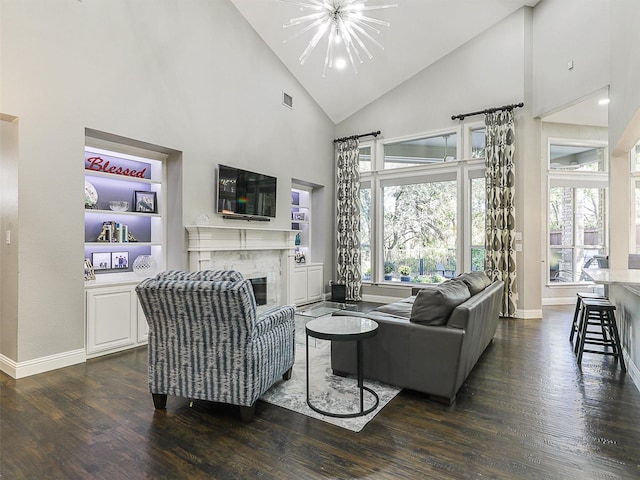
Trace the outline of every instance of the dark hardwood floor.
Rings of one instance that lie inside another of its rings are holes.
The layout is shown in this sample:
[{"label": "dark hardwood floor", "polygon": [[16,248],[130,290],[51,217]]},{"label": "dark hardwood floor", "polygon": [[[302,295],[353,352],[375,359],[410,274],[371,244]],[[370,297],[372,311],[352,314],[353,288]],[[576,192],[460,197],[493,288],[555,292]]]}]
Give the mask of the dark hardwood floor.
[{"label": "dark hardwood floor", "polygon": [[497,335],[460,391],[455,405],[450,407],[435,403],[416,393],[403,391],[358,434],[260,401],[252,424],[243,424],[235,407],[196,401],[191,409],[186,399],[169,397],[167,411],[155,411],[147,389],[145,348],[95,359],[83,364],[15,381],[0,373],[0,472],[3,479],[177,479],[200,478],[231,479],[322,479],[326,478],[425,479],[499,478],[504,479],[640,479],[640,393],[611,358],[586,353],[581,368],[577,366],[568,338],[572,310],[565,307],[548,307],[542,320],[502,320]]}]

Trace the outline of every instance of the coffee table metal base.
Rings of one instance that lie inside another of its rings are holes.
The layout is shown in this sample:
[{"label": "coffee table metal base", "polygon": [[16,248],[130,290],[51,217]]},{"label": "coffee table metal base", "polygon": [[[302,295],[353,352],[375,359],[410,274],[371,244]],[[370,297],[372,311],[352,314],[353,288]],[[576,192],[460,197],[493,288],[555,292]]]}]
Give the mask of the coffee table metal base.
[{"label": "coffee table metal base", "polygon": [[[309,361],[306,366],[307,396],[306,400],[309,407],[316,412],[323,415],[339,418],[352,418],[366,415],[376,410],[379,404],[379,398],[376,392],[370,388],[363,385],[362,349],[361,340],[357,339],[357,384],[360,391],[360,411],[351,413],[342,413],[327,411],[319,408],[313,405],[310,399],[309,392]],[[373,395],[374,400],[374,404],[365,410],[364,405],[364,390]],[[309,359],[309,336],[314,336],[307,329],[306,342],[306,358]]]}]

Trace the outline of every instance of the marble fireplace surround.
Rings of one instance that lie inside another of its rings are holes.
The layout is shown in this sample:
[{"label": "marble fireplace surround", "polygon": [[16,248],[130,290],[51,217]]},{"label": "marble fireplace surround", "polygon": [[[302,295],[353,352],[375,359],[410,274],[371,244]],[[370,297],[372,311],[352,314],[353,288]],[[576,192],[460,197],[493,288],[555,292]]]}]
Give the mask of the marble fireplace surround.
[{"label": "marble fireplace surround", "polygon": [[218,226],[185,226],[188,233],[189,271],[232,269],[241,272],[246,279],[267,277],[267,304],[257,308],[259,312],[276,306],[293,303],[292,285],[293,271],[295,264],[295,232],[290,230],[262,228]]}]

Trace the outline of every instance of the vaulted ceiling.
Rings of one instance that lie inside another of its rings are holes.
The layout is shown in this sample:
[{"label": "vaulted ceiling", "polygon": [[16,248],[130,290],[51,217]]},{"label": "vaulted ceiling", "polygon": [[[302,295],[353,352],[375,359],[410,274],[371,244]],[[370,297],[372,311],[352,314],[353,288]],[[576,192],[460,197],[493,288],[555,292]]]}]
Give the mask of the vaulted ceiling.
[{"label": "vaulted ceiling", "polygon": [[338,123],[508,16],[523,6],[535,6],[540,0],[370,0],[371,5],[398,3],[397,7],[369,12],[371,17],[390,22],[390,27],[380,27],[381,33],[375,38],[383,45],[384,51],[371,44],[372,60],[365,58],[363,63],[357,66],[357,75],[348,63],[343,70],[329,69],[325,77],[322,76],[326,48],[326,39],[318,45],[304,65],[300,65],[299,58],[312,36],[311,31],[287,42],[298,30],[283,29],[283,24],[292,19],[311,12],[281,0],[231,0],[239,11],[332,120]]}]

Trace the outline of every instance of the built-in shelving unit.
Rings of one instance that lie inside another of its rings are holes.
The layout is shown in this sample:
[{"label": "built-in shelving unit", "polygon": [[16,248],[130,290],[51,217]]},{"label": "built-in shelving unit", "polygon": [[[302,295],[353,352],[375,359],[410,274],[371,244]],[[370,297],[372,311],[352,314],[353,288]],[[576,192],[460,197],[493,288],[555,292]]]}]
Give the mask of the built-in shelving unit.
[{"label": "built-in shelving unit", "polygon": [[[96,279],[85,280],[85,310],[87,330],[86,347],[88,357],[110,353],[147,343],[147,323],[138,303],[134,288],[143,278],[134,272],[134,261],[141,256],[151,256],[157,268],[151,274],[165,269],[165,246],[166,231],[164,213],[165,155],[158,153],[87,137],[84,156],[85,188],[84,232],[84,258],[92,263]],[[117,210],[110,202],[128,202]]]},{"label": "built-in shelving unit", "polygon": [[295,242],[296,260],[297,264],[311,262],[311,191],[300,188],[292,188],[291,193],[292,197],[291,216],[291,222],[292,228],[296,233]]},{"label": "built-in shelving unit", "polygon": [[312,215],[312,190],[301,186],[292,187],[291,223],[292,229],[295,233],[295,254],[296,262],[293,276],[294,284],[294,302],[298,305],[322,300],[324,285],[323,263],[312,262],[312,237],[311,233]]}]

